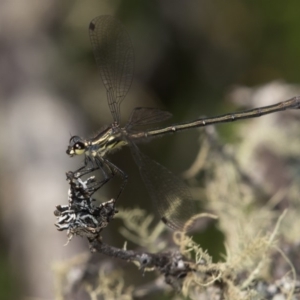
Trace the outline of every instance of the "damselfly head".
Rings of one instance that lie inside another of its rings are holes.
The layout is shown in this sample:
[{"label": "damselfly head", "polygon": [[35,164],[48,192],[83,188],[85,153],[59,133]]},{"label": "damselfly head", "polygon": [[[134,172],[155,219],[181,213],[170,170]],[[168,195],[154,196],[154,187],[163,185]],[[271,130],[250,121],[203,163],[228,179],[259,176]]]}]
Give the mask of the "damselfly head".
[{"label": "damselfly head", "polygon": [[84,153],[86,149],[87,145],[87,144],[83,139],[78,136],[72,136],[70,139],[68,149],[67,147],[66,153],[71,157],[75,155],[80,155]]}]

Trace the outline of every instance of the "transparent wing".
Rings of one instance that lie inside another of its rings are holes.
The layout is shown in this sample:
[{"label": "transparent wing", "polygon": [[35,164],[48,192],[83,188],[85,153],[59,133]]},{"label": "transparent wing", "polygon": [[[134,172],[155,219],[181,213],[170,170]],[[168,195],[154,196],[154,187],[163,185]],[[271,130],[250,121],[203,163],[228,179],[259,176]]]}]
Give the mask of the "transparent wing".
[{"label": "transparent wing", "polygon": [[107,98],[109,107],[112,115],[115,122],[120,123],[120,104],[125,97],[131,85],[134,71],[134,53],[132,44],[129,36],[122,24],[111,16],[99,16],[92,20],[89,26],[89,33],[93,51],[100,74],[104,85],[107,91]]},{"label": "transparent wing", "polygon": [[126,127],[126,129],[132,129],[137,126],[152,124],[164,121],[168,119],[172,116],[172,114],[166,111],[161,110],[157,108],[138,107],[133,110],[129,119],[129,121]]},{"label": "transparent wing", "polygon": [[162,221],[173,230],[182,230],[185,224],[197,211],[195,208],[195,203],[192,198],[188,188],[181,179],[176,176],[166,168],[152,160],[141,152],[135,144],[131,142],[131,146],[130,148],[135,161],[139,168],[140,173],[150,195],[153,203],[160,216]]}]

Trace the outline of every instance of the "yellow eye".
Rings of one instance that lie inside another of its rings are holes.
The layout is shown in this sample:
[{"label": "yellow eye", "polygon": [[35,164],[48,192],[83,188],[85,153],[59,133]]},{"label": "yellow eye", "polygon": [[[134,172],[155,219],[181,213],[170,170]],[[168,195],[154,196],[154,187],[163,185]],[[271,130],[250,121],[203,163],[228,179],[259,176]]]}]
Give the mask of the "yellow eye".
[{"label": "yellow eye", "polygon": [[76,155],[80,155],[84,153],[86,151],[83,149],[75,149],[74,151]]},{"label": "yellow eye", "polygon": [[84,153],[85,151],[85,147],[84,143],[80,142],[77,142],[74,146],[74,152],[76,155],[80,155]]}]

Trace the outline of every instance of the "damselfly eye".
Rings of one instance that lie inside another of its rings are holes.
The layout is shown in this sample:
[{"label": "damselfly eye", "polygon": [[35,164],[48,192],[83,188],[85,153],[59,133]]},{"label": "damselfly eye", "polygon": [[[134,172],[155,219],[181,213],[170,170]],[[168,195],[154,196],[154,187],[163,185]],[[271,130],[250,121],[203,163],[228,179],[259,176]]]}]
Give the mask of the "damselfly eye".
[{"label": "damselfly eye", "polygon": [[77,150],[81,150],[85,148],[85,144],[81,142],[77,142],[77,144],[76,142],[74,146],[75,152]]},{"label": "damselfly eye", "polygon": [[76,155],[80,155],[84,153],[85,151],[86,146],[85,145],[83,142],[77,142],[73,147],[74,152]]},{"label": "damselfly eye", "polygon": [[72,156],[76,155],[80,155],[84,153],[85,151],[86,146],[83,140],[78,136],[72,136],[70,139],[68,148],[66,152],[66,153],[72,157]]}]

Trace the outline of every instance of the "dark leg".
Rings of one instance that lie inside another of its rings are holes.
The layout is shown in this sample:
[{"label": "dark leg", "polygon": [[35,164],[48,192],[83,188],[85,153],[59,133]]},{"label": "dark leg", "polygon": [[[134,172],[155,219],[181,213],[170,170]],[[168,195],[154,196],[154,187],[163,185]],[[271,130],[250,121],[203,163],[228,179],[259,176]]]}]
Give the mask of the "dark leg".
[{"label": "dark leg", "polygon": [[93,188],[95,192],[99,189],[109,181],[116,175],[119,175],[122,179],[122,183],[118,194],[117,195],[116,200],[119,198],[125,187],[127,183],[128,179],[128,175],[125,173],[115,165],[108,160],[103,158],[96,157],[92,160],[89,156],[85,156],[84,166],[80,168],[74,172],[76,178],[79,178],[92,172],[96,170],[100,170],[104,178],[103,180],[96,182]]},{"label": "dark leg", "polygon": [[94,161],[88,156],[85,156],[84,165],[74,172],[76,178],[79,178],[94,171],[95,170],[103,167],[104,166],[97,165],[96,167],[96,164],[92,162]]},{"label": "dark leg", "polygon": [[120,176],[122,179],[122,184],[121,184],[119,192],[116,198],[114,199],[117,201],[124,189],[127,183],[128,179],[128,175],[115,165],[109,161],[105,159],[103,159],[103,161],[110,171],[110,172],[112,176],[111,178],[116,174]]}]

